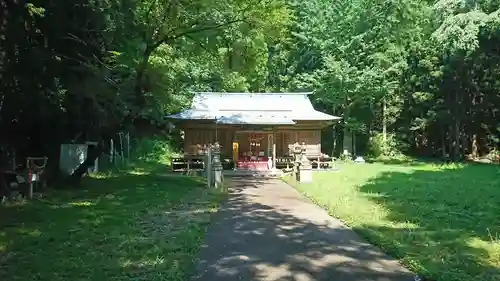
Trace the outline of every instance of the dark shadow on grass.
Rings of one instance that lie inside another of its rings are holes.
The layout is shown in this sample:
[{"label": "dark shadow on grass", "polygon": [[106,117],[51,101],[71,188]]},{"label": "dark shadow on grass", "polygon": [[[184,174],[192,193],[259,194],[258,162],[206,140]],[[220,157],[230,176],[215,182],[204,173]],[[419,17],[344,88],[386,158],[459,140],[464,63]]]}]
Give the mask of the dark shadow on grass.
[{"label": "dark shadow on grass", "polygon": [[86,178],[79,188],[53,191],[45,198],[14,206],[0,207],[0,280],[48,280],[157,280],[160,276],[167,280],[181,280],[185,279],[199,246],[210,217],[210,208],[215,196],[206,190],[202,181],[193,177],[165,177],[148,174],[140,175],[124,172],[103,178]]},{"label": "dark shadow on grass", "polygon": [[413,274],[401,267],[393,260],[374,247],[364,241],[351,230],[346,228],[334,221],[325,213],[295,192],[292,188],[278,180],[249,178],[233,178],[228,202],[221,207],[216,222],[210,229],[200,255],[197,274],[192,280],[203,281],[263,280],[272,281],[276,280],[289,281],[296,280],[383,281],[394,281],[413,280]]},{"label": "dark shadow on grass", "polygon": [[446,162],[434,159],[412,158],[403,159],[393,158],[369,158],[365,159],[367,163],[377,163],[391,165],[413,166],[419,166],[428,165],[429,163],[440,164],[446,164]]},{"label": "dark shadow on grass", "polygon": [[414,165],[419,162],[416,162],[412,160],[388,159],[376,159],[369,158],[365,159],[366,163],[379,163],[386,164],[405,165]]},{"label": "dark shadow on grass", "polygon": [[385,219],[398,224],[410,224],[411,226],[404,228],[365,225],[356,230],[375,243],[379,245],[389,253],[400,258],[404,258],[406,263],[411,263],[427,275],[430,280],[451,281],[500,280],[500,263],[495,266],[484,262],[488,259],[496,260],[487,253],[484,243],[490,243],[491,254],[497,253],[496,262],[500,261],[500,168],[496,166],[472,165],[465,165],[461,167],[432,171],[415,169],[413,173],[385,172],[358,189],[370,198],[390,210]]}]

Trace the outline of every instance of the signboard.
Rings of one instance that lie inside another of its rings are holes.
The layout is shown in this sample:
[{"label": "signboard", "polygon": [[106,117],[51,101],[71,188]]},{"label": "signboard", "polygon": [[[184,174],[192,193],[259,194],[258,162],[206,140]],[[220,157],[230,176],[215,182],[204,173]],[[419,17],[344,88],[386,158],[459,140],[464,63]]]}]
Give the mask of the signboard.
[{"label": "signboard", "polygon": [[67,175],[71,175],[77,167],[83,163],[86,158],[88,145],[84,144],[61,144],[60,151],[60,162],[59,160],[60,167],[60,171]]}]

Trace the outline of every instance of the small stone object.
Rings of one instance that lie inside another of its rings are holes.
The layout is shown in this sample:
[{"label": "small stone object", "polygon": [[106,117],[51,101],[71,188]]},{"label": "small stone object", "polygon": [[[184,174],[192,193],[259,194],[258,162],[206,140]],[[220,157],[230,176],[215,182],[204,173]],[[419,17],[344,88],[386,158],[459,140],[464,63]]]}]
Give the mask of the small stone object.
[{"label": "small stone object", "polygon": [[273,166],[272,157],[269,157],[267,163],[269,171],[270,170],[274,167]]},{"label": "small stone object", "polygon": [[482,159],[478,159],[477,162],[487,164],[491,164],[493,161],[491,159],[485,158],[480,158]]},{"label": "small stone object", "polygon": [[354,161],[354,162],[359,163],[365,163],[365,161],[363,157],[361,156],[357,156],[355,160]]}]

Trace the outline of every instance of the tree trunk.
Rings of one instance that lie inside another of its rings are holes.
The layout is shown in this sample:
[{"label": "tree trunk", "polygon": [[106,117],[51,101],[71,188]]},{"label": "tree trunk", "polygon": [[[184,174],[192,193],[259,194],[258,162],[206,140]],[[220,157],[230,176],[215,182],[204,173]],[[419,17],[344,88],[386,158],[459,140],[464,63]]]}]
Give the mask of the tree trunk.
[{"label": "tree trunk", "polygon": [[352,139],[351,137],[352,147],[352,156],[353,158],[356,157],[357,153],[356,148],[356,133],[354,132],[351,133]]},{"label": "tree trunk", "polygon": [[453,159],[454,161],[458,161],[460,157],[460,126],[461,124],[459,119],[457,119],[455,120],[454,129],[454,136],[453,145],[454,143],[453,150]]},{"label": "tree trunk", "polygon": [[1,148],[0,149],[0,201],[3,200],[3,197],[10,197],[10,194],[7,182],[5,178],[3,170],[4,170],[3,164],[4,162],[3,156],[4,154]]},{"label": "tree trunk", "polygon": [[386,115],[387,109],[387,105],[386,100],[384,97],[382,100],[382,113],[383,115],[382,126],[383,142],[384,146],[386,145],[387,141],[387,113]]},{"label": "tree trunk", "polygon": [[155,48],[155,47],[151,46],[147,46],[140,63],[137,67],[136,70],[136,76],[134,88],[134,92],[136,101],[136,107],[140,109],[144,107],[146,105],[146,101],[145,97],[143,93],[144,81],[146,71],[148,66],[149,60],[150,57]]},{"label": "tree trunk", "polygon": [[472,136],[471,145],[471,157],[474,159],[478,157],[479,156],[478,143],[478,138],[477,134],[474,133]]},{"label": "tree trunk", "polygon": [[476,133],[480,130],[478,126],[477,125],[481,122],[477,122],[477,121],[475,117],[477,117],[476,113],[478,109],[477,104],[478,94],[480,90],[478,86],[474,83],[473,84],[474,88],[474,92],[471,96],[471,108],[469,116],[469,125],[471,129],[468,131],[472,132],[472,136],[470,141],[471,143],[471,157],[474,159],[478,157],[479,157],[478,138],[478,134]]},{"label": "tree trunk", "polygon": [[441,142],[442,158],[445,159],[447,158],[447,142],[446,131],[446,126],[443,126],[441,134]]},{"label": "tree trunk", "polygon": [[346,127],[342,125],[336,127],[337,141],[336,149],[333,155],[337,157],[339,157],[343,154],[344,140],[345,135],[345,131],[344,127]]}]

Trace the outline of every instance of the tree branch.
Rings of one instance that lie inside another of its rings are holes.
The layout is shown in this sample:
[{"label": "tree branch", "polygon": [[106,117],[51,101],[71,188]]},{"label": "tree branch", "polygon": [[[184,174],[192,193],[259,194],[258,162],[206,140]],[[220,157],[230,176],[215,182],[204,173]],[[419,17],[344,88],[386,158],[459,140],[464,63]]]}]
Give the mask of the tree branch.
[{"label": "tree branch", "polygon": [[228,26],[238,22],[244,22],[243,18],[239,19],[237,19],[229,21],[219,24],[210,26],[206,26],[197,28],[192,28],[186,31],[170,36],[166,36],[163,38],[159,40],[150,46],[149,50],[154,50],[164,43],[173,41],[183,37],[185,37],[193,34],[211,30],[215,30],[225,26]]},{"label": "tree branch", "polygon": [[[254,7],[262,3],[265,0],[257,0],[256,2],[250,3],[242,9],[237,11],[237,14],[241,14],[241,17],[224,22],[219,24],[213,25],[204,26],[196,27],[203,24],[202,22],[198,21],[192,23],[187,25],[191,27],[189,29],[181,33],[175,34],[175,29],[168,32],[163,38],[156,40],[156,42],[150,45],[150,49],[154,50],[164,43],[168,42],[193,34],[211,30],[214,30],[240,22],[246,22],[245,13]],[[173,8],[173,5],[169,5],[169,10]],[[166,12],[165,16],[168,14]]]},{"label": "tree branch", "polygon": [[193,28],[184,32],[179,33],[172,37],[166,39],[168,40],[165,41],[169,41],[178,39],[187,35],[198,33],[206,31],[219,29],[219,28],[231,25],[238,22],[242,22],[245,20],[242,18],[238,19],[236,19],[222,23],[217,25],[201,27],[197,28]]},{"label": "tree branch", "polygon": [[[152,18],[151,14],[153,10],[153,9],[157,4],[157,0],[152,0],[154,1],[151,1],[150,5],[146,13],[146,26],[151,26],[152,24],[151,20]],[[143,36],[145,41],[148,42],[148,40],[152,40],[150,38],[154,35],[155,31],[154,28],[151,33],[150,35],[149,33],[150,29],[149,31],[147,28],[144,28]]]},{"label": "tree branch", "polygon": [[185,36],[185,37],[193,41],[194,42],[205,51],[211,55],[215,57],[216,55],[215,53],[210,50],[206,47],[205,46],[205,45],[198,41],[193,37],[189,34],[188,34],[186,35]]},{"label": "tree branch", "polygon": [[[175,6],[175,8],[178,8],[179,1],[177,0],[170,0],[168,5],[164,12],[164,15],[159,24],[156,25],[161,26],[167,19],[167,17],[174,18],[173,11]],[[153,34],[153,38],[157,37],[161,32],[162,27],[158,27],[160,28],[154,30]],[[175,1],[175,5],[174,4]]]}]

